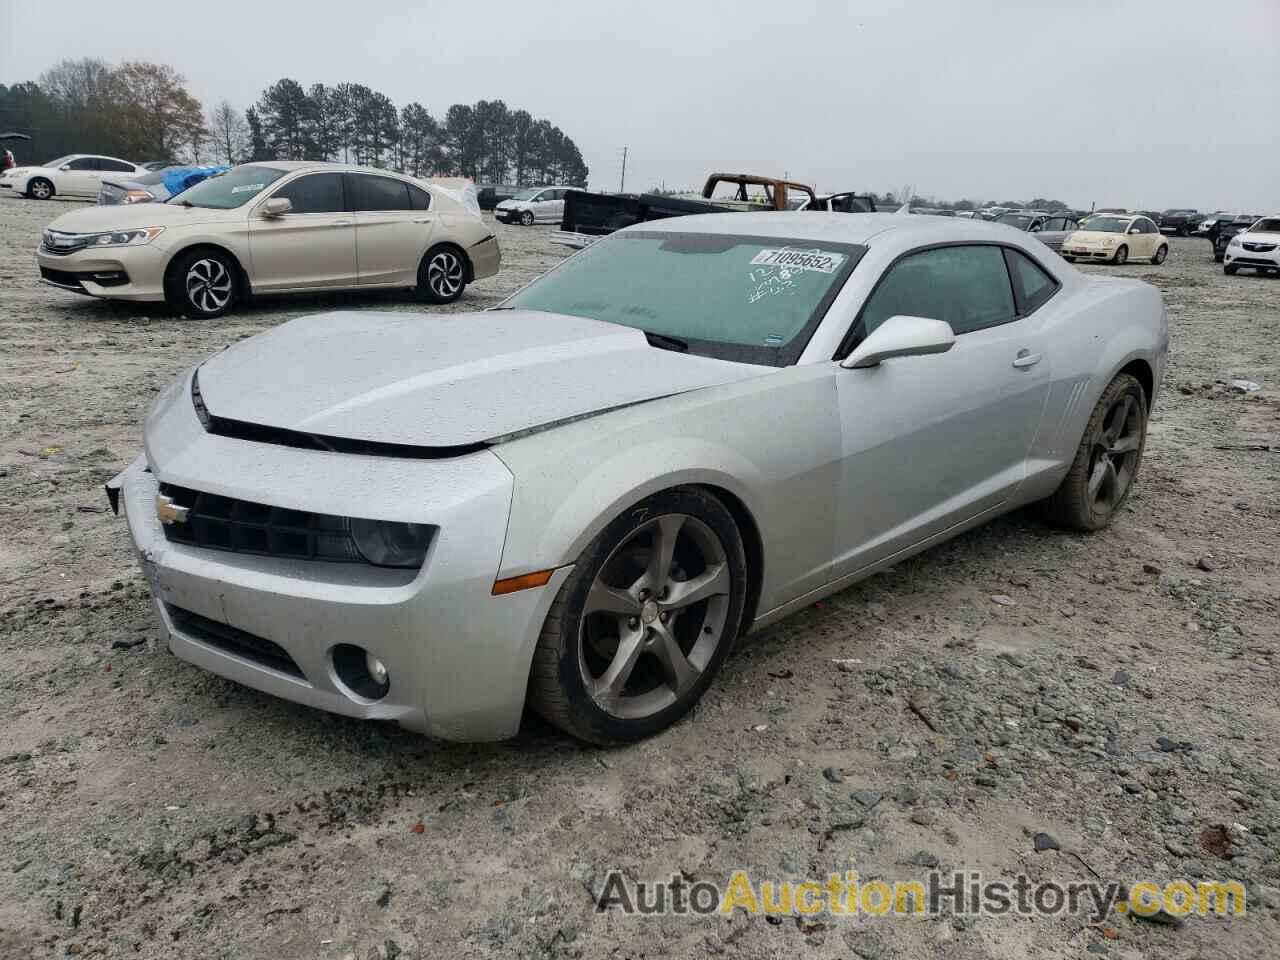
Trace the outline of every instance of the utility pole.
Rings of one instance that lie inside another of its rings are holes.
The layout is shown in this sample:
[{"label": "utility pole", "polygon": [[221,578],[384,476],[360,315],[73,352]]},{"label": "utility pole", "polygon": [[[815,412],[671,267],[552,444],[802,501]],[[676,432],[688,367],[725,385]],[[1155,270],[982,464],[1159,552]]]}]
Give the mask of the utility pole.
[{"label": "utility pole", "polygon": [[625,192],[625,177],[628,148],[624,145],[622,156],[622,162],[620,184],[619,193]]}]

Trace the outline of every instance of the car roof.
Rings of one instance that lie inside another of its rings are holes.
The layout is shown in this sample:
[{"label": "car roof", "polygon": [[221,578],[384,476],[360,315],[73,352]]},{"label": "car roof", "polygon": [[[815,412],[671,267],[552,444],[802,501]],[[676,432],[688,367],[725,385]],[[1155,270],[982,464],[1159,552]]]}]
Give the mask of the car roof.
[{"label": "car roof", "polygon": [[645,222],[626,228],[626,232],[646,232],[697,233],[778,238],[811,242],[827,241],[844,243],[865,244],[874,238],[889,235],[905,243],[931,243],[930,234],[946,234],[944,239],[990,241],[1022,236],[1021,232],[1005,225],[968,218],[942,217],[923,214],[770,211],[698,214]]}]

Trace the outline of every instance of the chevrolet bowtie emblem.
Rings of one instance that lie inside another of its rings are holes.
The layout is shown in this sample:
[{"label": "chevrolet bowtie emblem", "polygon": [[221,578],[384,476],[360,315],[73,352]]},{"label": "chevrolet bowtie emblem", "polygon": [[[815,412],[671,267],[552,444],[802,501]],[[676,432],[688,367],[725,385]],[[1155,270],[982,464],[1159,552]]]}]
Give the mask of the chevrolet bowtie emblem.
[{"label": "chevrolet bowtie emblem", "polygon": [[186,522],[190,511],[188,507],[177,505],[171,497],[163,494],[157,494],[155,501],[157,517],[165,524],[180,524]]}]

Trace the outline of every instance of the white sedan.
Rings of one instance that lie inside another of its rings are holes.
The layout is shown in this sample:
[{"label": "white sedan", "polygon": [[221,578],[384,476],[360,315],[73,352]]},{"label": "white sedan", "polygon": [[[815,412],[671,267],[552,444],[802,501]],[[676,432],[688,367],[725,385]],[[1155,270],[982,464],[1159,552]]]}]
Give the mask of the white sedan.
[{"label": "white sedan", "polygon": [[120,503],[174,655],[259,690],[352,717],[389,720],[446,739],[497,739],[516,733],[526,704],[581,739],[609,744],[648,737],[682,717],[706,691],[739,637],[1006,511],[1040,500],[1051,520],[1072,530],[1099,530],[1118,518],[1141,465],[1149,413],[1164,375],[1169,334],[1159,291],[1135,279],[1085,277],[1027,234],[996,224],[908,215],[773,212],[696,215],[640,224],[603,238],[492,309],[463,316],[361,311],[300,318],[232,345],[184,374],[158,396],[144,424],[145,453],[107,487]]},{"label": "white sedan", "polygon": [[1232,236],[1223,255],[1224,273],[1229,275],[1237,273],[1241,269],[1252,269],[1259,273],[1280,272],[1280,215],[1260,218],[1245,230]]},{"label": "white sedan", "polygon": [[9,169],[0,176],[0,187],[33,199],[46,200],[58,196],[91,199],[98,197],[104,176],[118,179],[122,176],[133,178],[146,174],[146,168],[128,161],[106,156],[73,154],[53,160],[39,166],[21,166]]}]

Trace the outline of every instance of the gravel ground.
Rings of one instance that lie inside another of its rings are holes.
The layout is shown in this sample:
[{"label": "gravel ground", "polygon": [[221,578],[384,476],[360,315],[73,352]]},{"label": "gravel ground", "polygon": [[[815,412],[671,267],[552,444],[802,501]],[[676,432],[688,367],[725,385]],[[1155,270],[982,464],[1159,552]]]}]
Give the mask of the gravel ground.
[{"label": "gravel ground", "polygon": [[[1222,276],[1203,240],[1175,240],[1167,264],[1088,269],[1139,277],[1163,289],[1172,322],[1171,368],[1151,425],[1144,470],[1127,508],[1110,530],[1087,538],[1047,530],[1030,511],[1013,514],[848,590],[745,643],[690,718],[649,743],[613,751],[586,748],[533,721],[509,744],[453,746],[287,704],[199,671],[164,652],[122,522],[108,513],[100,485],[136,454],[145,407],[156,391],[195,359],[294,316],[340,307],[421,310],[407,295],[261,300],[221,322],[178,321],[166,309],[100,303],[37,285],[32,252],[42,226],[70,205],[0,198],[0,208],[0,802],[0,956],[336,958],[517,956],[972,957],[1276,957],[1280,947],[1280,739],[1276,653],[1280,607],[1280,280]],[[672,875],[723,882],[740,866],[760,879],[818,877],[852,868],[866,879],[916,878],[931,862],[992,877],[1243,880],[1251,893],[1249,916],[1161,925],[1126,919],[892,918],[812,921],[595,915],[590,894],[615,867],[640,880]],[[545,230],[498,226],[506,261],[501,275],[471,288],[456,310],[484,307],[560,259]],[[1037,833],[1052,834],[1061,849],[1035,852]],[[1240,376],[1263,386],[1245,395],[1228,385]]]}]

